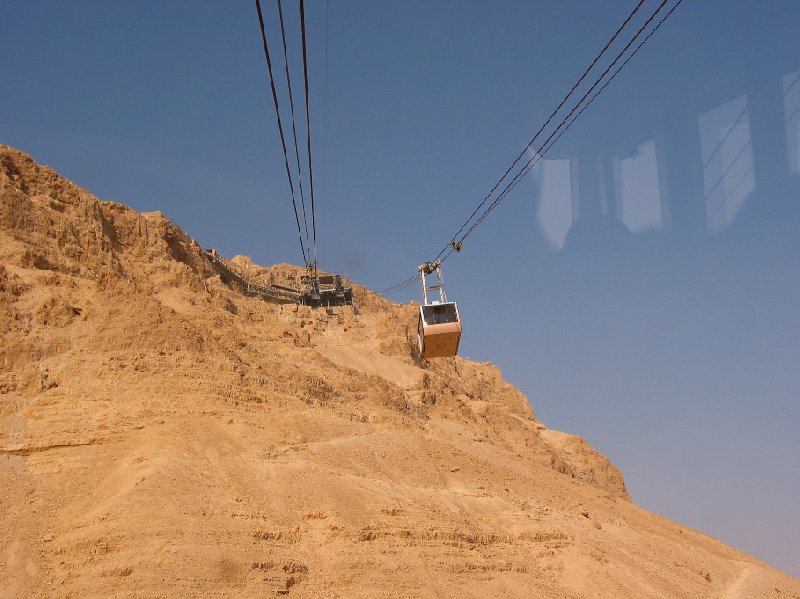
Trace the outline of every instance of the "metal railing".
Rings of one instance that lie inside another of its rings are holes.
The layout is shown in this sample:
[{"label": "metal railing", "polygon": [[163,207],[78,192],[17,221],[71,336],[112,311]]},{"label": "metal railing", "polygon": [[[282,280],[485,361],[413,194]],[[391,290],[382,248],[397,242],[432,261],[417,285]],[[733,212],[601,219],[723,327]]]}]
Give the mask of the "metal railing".
[{"label": "metal railing", "polygon": [[267,285],[256,283],[250,280],[227,260],[212,250],[203,249],[203,252],[218,272],[229,279],[235,281],[246,295],[290,302],[299,303],[302,295],[300,291],[284,286],[272,284]]}]

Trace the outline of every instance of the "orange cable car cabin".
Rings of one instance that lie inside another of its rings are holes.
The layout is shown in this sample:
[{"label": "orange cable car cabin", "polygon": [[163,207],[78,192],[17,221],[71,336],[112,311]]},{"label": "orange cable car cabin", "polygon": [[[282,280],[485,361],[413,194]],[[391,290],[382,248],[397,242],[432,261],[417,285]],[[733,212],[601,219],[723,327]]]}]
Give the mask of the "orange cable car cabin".
[{"label": "orange cable car cabin", "polygon": [[[444,291],[440,263],[425,263],[419,267],[422,283],[424,304],[420,306],[418,326],[418,348],[419,356],[424,359],[457,356],[462,327],[456,302],[448,302]],[[437,274],[437,283],[427,286],[425,276],[433,273]],[[428,302],[428,291],[439,291],[439,301]]]}]

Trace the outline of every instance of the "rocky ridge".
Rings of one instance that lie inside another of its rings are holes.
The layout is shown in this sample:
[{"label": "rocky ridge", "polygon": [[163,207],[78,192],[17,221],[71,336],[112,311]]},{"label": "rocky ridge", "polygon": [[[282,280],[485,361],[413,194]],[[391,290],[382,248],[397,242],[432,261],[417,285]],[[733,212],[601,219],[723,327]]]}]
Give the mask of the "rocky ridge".
[{"label": "rocky ridge", "polygon": [[[199,245],[160,213],[139,213],[119,203],[101,201],[18,150],[0,145],[0,487],[10,490],[0,498],[0,595],[21,597],[192,596],[402,597],[751,597],[800,597],[800,583],[715,540],[631,505],[620,471],[581,438],[548,429],[537,420],[525,396],[504,381],[498,368],[459,358],[420,363],[413,354],[416,307],[396,305],[356,284],[354,309],[318,310],[248,297],[221,276]],[[301,269],[286,264],[266,268],[240,256],[232,260],[255,281],[295,285]]]}]

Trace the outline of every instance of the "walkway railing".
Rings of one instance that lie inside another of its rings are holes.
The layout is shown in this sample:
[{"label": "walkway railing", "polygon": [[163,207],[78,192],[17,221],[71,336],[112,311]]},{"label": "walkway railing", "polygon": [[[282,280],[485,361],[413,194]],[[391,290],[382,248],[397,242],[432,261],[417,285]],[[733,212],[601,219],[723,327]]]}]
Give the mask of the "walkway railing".
[{"label": "walkway railing", "polygon": [[244,294],[257,297],[290,302],[299,303],[301,298],[301,292],[291,288],[273,284],[264,285],[250,281],[245,274],[240,271],[228,261],[212,250],[211,251],[203,249],[204,254],[209,259],[216,270],[223,276],[236,282],[241,288]]}]

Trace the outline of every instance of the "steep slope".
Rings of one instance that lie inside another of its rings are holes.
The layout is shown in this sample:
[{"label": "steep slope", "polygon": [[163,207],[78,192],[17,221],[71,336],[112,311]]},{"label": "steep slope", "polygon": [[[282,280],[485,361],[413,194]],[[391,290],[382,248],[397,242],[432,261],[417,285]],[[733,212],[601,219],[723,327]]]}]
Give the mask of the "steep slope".
[{"label": "steep slope", "polygon": [[[120,204],[100,201],[17,150],[0,147],[0,489],[0,595],[15,597],[199,596],[400,597],[800,597],[800,583],[715,540],[631,505],[619,470],[580,438],[544,428],[521,393],[503,381],[497,367],[457,358],[419,364],[412,355],[415,307],[396,305],[356,286],[356,309],[317,310],[247,297],[219,274],[197,243],[158,213],[140,214]],[[234,262],[256,281],[290,283],[300,270],[287,264],[265,269],[240,256]]]}]

